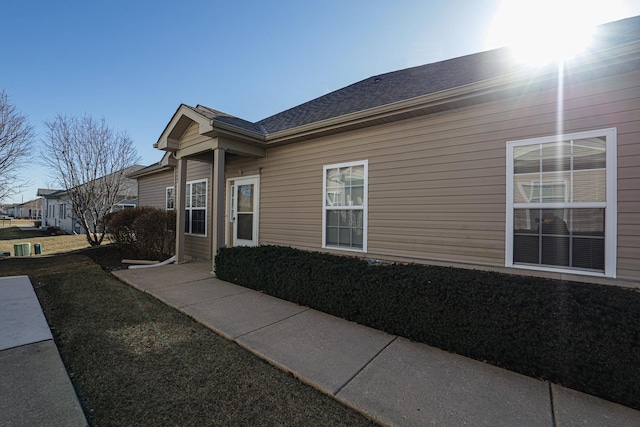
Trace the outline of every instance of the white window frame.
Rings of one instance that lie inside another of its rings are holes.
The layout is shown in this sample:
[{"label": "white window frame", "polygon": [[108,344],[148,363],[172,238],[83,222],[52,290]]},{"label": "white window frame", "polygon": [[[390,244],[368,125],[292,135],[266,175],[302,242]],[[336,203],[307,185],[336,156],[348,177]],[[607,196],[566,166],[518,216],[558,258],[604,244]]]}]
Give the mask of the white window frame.
[{"label": "white window frame", "polygon": [[112,207],[111,212],[116,212],[124,210],[130,208],[135,208],[138,206],[134,204],[115,204],[113,208]]},{"label": "white window frame", "polygon": [[[167,211],[171,211],[175,209],[175,186],[167,186],[165,190],[165,208]],[[170,189],[172,195],[171,200],[169,197],[169,191]],[[169,207],[169,200],[173,201],[171,207]]]},{"label": "white window frame", "polygon": [[[202,179],[187,181],[185,188],[185,192],[189,195],[190,199],[192,196],[192,188],[193,184],[201,183],[205,183],[205,207],[198,207],[194,208],[190,200],[185,200],[185,214],[187,219],[189,219],[189,231],[185,231],[185,235],[200,237],[207,237],[208,229],[208,180],[206,179]],[[204,210],[205,214],[205,227],[204,234],[192,233],[192,226],[191,215],[194,210]],[[186,188],[189,187],[189,190]]]},{"label": "white window frame", "polygon": [[[505,250],[505,267],[530,270],[556,272],[572,274],[616,278],[617,236],[617,128],[608,128],[596,130],[556,135],[521,140],[507,141],[506,172],[506,217]],[[561,141],[591,138],[595,137],[606,137],[606,202],[577,202],[555,203],[514,203],[514,148],[529,145],[536,145]],[[513,262],[514,226],[514,210],[519,208],[528,209],[605,208],[604,251],[605,261],[604,273],[588,271],[578,269],[517,264]]]},{"label": "white window frame", "polygon": [[[353,252],[366,253],[368,249],[368,160],[359,160],[350,162],[326,165],[323,166],[322,184],[323,188],[322,219],[322,248]],[[364,166],[363,198],[364,198],[362,206],[327,206],[327,171],[331,169],[335,169],[355,166]],[[342,246],[328,245],[326,241],[326,237],[327,226],[326,222],[327,210],[362,210],[363,214],[363,248],[354,248]]]}]

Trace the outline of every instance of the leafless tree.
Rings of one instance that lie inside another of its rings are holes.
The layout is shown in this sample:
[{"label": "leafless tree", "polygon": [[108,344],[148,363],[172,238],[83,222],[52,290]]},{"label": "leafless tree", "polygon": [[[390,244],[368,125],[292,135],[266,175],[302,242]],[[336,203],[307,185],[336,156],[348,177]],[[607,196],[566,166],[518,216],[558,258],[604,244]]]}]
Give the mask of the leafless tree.
[{"label": "leafless tree", "polygon": [[25,163],[31,153],[31,148],[34,135],[33,127],[27,122],[27,117],[16,110],[15,106],[9,103],[8,96],[3,89],[0,93],[0,201],[19,192],[22,185],[28,184],[25,180],[20,178],[19,173],[20,169]]},{"label": "leafless tree", "polygon": [[47,136],[43,143],[42,159],[44,164],[49,167],[51,177],[60,188],[64,189],[70,199],[74,220],[79,222],[84,228],[88,243],[93,246],[101,245],[104,235],[104,217],[120,200],[133,196],[136,184],[125,176],[133,171],[132,167],[138,158],[132,139],[124,131],[117,131],[110,127],[104,118],[97,120],[90,116],[72,117],[57,115],[54,120],[46,121]]}]

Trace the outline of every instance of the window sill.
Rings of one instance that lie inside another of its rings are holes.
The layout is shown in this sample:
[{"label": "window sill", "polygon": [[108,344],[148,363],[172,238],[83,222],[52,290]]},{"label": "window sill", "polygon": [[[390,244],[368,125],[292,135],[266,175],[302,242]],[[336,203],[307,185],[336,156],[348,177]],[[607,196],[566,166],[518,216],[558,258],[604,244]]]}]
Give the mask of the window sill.
[{"label": "window sill", "polygon": [[343,251],[361,253],[366,253],[366,252],[365,248],[360,249],[356,248],[350,248],[338,246],[323,245],[322,247],[323,249],[327,249]]},{"label": "window sill", "polygon": [[596,277],[611,278],[615,278],[615,275],[609,274],[602,272],[593,271],[576,269],[564,268],[558,267],[558,268],[542,266],[522,264],[507,264],[506,267],[510,268],[535,271],[548,272],[562,274],[580,275],[587,276]]}]

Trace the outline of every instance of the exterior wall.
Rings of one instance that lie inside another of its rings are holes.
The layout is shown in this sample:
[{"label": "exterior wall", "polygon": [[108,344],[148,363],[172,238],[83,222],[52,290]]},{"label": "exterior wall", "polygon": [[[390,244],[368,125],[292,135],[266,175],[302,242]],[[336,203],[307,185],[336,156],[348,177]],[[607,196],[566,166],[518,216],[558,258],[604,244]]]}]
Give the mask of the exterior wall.
[{"label": "exterior wall", "polygon": [[189,161],[187,165],[187,181],[192,181],[196,180],[207,179],[207,185],[206,236],[190,235],[185,235],[185,255],[197,259],[211,259],[211,245],[212,213],[211,199],[212,197],[212,166],[210,163],[194,161]]},{"label": "exterior wall", "polygon": [[16,217],[24,218],[29,219],[39,219],[42,214],[42,200],[39,198],[24,203],[20,205],[16,213]]},{"label": "exterior wall", "polygon": [[[58,227],[67,233],[71,234],[75,233],[81,233],[85,231],[79,226],[74,228],[75,222],[73,219],[73,215],[71,207],[71,200],[67,197],[59,197],[61,198],[49,199],[47,208],[48,214],[46,218],[46,226]],[[61,216],[60,207],[61,204],[65,204],[65,214]]]},{"label": "exterior wall", "polygon": [[[172,170],[138,178],[138,206],[149,206],[166,209],[166,187],[175,186],[174,181],[174,171]],[[185,255],[195,259],[211,259],[211,240],[210,235],[212,213],[211,206],[207,205],[207,236],[185,235]],[[187,181],[191,181],[203,179],[207,179],[207,197],[210,202],[211,199],[211,185],[212,181],[211,170],[211,164],[203,162],[193,161],[187,161]]]},{"label": "exterior wall", "polygon": [[164,209],[166,208],[166,188],[169,187],[174,186],[174,170],[170,170],[138,178],[138,206],[149,206]]},{"label": "exterior wall", "polygon": [[[368,252],[362,256],[380,259],[463,265],[503,270],[505,261],[506,169],[506,141],[552,135],[558,132],[556,90],[524,94],[518,97],[378,126],[269,149],[266,159],[252,159],[229,156],[226,168],[226,178],[261,173],[260,216],[260,244],[288,245],[310,250],[322,250],[322,165],[367,159],[369,163]],[[565,87],[562,132],[566,133],[616,127],[618,147],[618,242],[617,277],[623,279],[640,280],[640,98],[640,71],[624,75]],[[558,277],[558,273],[539,273],[511,269],[516,273]],[[569,279],[596,281],[600,279],[581,276],[562,275]]]}]

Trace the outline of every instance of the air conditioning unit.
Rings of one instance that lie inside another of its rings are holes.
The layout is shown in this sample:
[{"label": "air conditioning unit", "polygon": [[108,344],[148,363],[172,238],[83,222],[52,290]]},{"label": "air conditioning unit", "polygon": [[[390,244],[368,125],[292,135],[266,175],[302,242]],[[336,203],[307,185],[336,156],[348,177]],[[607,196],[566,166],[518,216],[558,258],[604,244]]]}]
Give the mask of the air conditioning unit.
[{"label": "air conditioning unit", "polygon": [[31,243],[26,243],[14,244],[14,255],[17,256],[31,256]]}]

